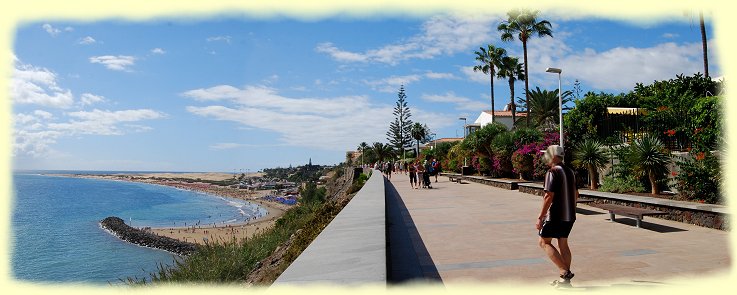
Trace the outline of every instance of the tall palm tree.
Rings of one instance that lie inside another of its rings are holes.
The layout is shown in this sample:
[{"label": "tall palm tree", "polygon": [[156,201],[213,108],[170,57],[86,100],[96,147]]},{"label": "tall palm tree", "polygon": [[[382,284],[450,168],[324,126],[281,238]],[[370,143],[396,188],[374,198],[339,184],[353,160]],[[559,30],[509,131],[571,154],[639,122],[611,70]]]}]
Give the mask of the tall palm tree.
[{"label": "tall palm tree", "polygon": [[422,141],[426,139],[428,135],[427,128],[423,125],[417,122],[412,125],[411,132],[410,130],[413,139],[415,139],[417,143],[416,156],[419,156],[419,147],[420,141]]},{"label": "tall palm tree", "polygon": [[707,49],[707,39],[705,26],[703,14],[703,11],[699,11],[700,23],[700,28],[702,40],[703,61],[704,65],[704,69],[705,77],[709,78],[708,64]]},{"label": "tall palm tree", "polygon": [[629,155],[631,163],[635,163],[634,171],[639,177],[647,176],[651,186],[651,193],[655,195],[659,194],[658,181],[664,178],[668,171],[667,165],[671,162],[670,156],[663,144],[655,135],[645,135],[643,138],[634,140],[631,146]]},{"label": "tall palm tree", "polygon": [[[548,36],[552,37],[552,26],[547,20],[537,21],[536,16],[537,18],[538,11],[523,10],[516,9],[508,12],[508,20],[502,22],[497,28],[498,30],[502,32],[501,39],[503,41],[510,41],[514,40],[514,34],[517,34],[517,38],[522,42],[524,55],[524,69],[528,76],[525,80],[525,95],[529,94],[529,77],[527,49],[527,42],[529,38],[535,36],[541,37]],[[527,125],[529,125],[530,115],[528,107],[527,114]]]},{"label": "tall palm tree", "polygon": [[516,121],[516,106],[514,103],[514,85],[515,81],[520,80],[525,80],[526,78],[525,73],[523,69],[523,65],[519,62],[519,58],[515,57],[511,57],[507,56],[502,59],[497,75],[500,78],[507,78],[508,80],[510,91],[510,108],[512,112],[512,118],[513,126]]},{"label": "tall palm tree", "polygon": [[[558,89],[553,91],[543,90],[537,87],[528,93],[528,102],[522,101],[517,101],[525,107],[528,114],[528,119],[534,120],[533,121],[534,126],[542,127],[546,129],[553,129],[558,124],[559,116],[559,106]],[[572,91],[564,91],[562,94],[562,102],[564,105],[572,100]],[[564,106],[563,110],[568,110],[569,108]]]},{"label": "tall palm tree", "polygon": [[358,149],[361,153],[361,163],[363,166],[364,162],[364,155],[366,150],[369,146],[366,142],[362,142],[358,145]]},{"label": "tall palm tree", "polygon": [[496,121],[494,113],[495,109],[494,104],[494,83],[496,68],[498,68],[501,63],[503,57],[506,56],[506,51],[502,48],[498,48],[490,44],[488,44],[486,49],[480,46],[480,51],[475,51],[476,56],[475,59],[481,63],[473,67],[474,72],[481,71],[482,73],[490,75],[490,91],[492,119],[492,122]]},{"label": "tall palm tree", "polygon": [[586,168],[588,171],[590,183],[590,189],[595,190],[598,188],[598,170],[605,166],[607,164],[608,160],[606,153],[604,150],[604,145],[597,140],[593,139],[586,139],[574,148],[573,157],[574,158],[573,165],[579,167]]}]

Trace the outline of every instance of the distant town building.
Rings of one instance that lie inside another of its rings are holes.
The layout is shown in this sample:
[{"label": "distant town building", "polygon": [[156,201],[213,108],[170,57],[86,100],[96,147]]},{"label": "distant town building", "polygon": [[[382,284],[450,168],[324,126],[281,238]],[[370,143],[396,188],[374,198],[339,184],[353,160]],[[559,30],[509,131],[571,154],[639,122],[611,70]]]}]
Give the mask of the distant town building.
[{"label": "distant town building", "polygon": [[432,149],[438,144],[446,142],[454,142],[461,141],[463,140],[462,136],[461,138],[441,138],[434,140],[428,142],[420,146],[420,150],[424,150],[428,148]]}]

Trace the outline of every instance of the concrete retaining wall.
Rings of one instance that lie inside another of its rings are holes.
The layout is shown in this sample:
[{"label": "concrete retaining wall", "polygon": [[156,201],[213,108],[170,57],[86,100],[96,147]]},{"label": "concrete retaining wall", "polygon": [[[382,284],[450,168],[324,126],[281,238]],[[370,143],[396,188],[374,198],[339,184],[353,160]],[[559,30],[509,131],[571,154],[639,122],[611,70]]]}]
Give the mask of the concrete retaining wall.
[{"label": "concrete retaining wall", "polygon": [[379,171],[373,170],[372,175],[362,188],[346,206],[274,283],[274,285],[287,284],[322,283],[337,284],[364,284],[369,283],[386,284],[387,276],[386,258],[385,191],[383,175]]}]

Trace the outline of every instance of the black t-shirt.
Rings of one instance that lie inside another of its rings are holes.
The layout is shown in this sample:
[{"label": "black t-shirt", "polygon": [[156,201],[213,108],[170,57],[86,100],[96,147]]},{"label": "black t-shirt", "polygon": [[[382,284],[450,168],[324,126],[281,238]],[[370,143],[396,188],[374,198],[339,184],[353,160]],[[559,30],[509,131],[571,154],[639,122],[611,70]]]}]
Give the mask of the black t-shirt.
[{"label": "black t-shirt", "polygon": [[575,213],[576,204],[575,197],[576,190],[575,183],[575,174],[572,169],[558,164],[552,168],[546,173],[544,187],[545,192],[554,192],[553,202],[547,213],[546,221],[575,221],[576,218]]}]

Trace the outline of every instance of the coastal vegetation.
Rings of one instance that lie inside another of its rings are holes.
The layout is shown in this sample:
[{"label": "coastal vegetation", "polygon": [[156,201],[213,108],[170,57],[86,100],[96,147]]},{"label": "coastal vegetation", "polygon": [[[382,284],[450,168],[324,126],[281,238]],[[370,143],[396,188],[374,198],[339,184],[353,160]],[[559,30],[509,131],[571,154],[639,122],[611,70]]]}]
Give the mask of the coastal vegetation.
[{"label": "coastal vegetation", "polygon": [[[318,186],[313,182],[306,182],[300,190],[300,203],[288,210],[275,222],[274,226],[263,230],[249,238],[213,241],[206,242],[186,257],[176,258],[171,266],[160,264],[157,272],[151,274],[151,279],[141,278],[130,278],[126,280],[129,284],[138,285],[169,283],[198,282],[229,284],[242,284],[267,285],[274,281],[330,222],[350,200],[351,195],[358,191],[369,175],[362,174],[356,181],[346,181],[342,188],[335,188],[332,193],[324,186]],[[340,178],[353,179],[352,167],[342,164],[330,171],[334,176],[326,186],[330,186]]]}]

